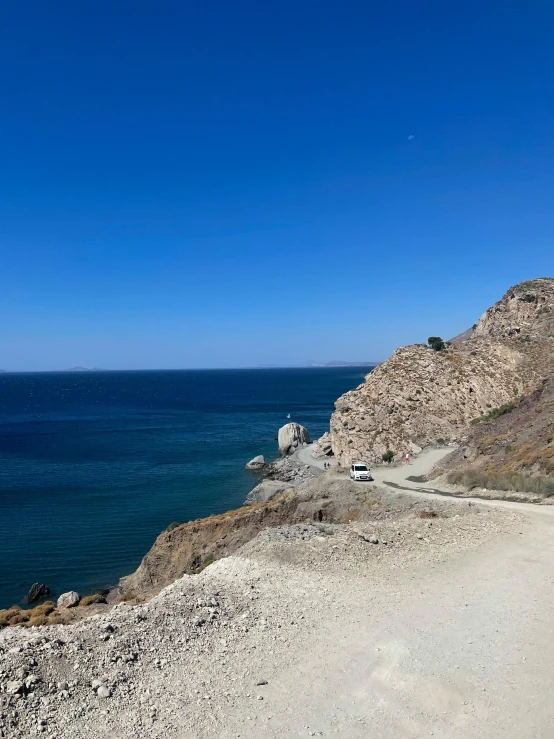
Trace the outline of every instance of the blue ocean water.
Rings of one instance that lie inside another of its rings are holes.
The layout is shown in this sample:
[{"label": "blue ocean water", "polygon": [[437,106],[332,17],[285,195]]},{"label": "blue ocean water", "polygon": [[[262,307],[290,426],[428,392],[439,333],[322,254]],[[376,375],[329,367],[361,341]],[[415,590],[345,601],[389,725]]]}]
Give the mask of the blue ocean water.
[{"label": "blue ocean water", "polygon": [[370,367],[293,369],[112,372],[0,374],[0,609],[21,601],[33,581],[48,583],[54,596],[72,588],[86,594],[108,586],[136,568],[160,531],[173,521],[183,522],[240,506],[258,478],[243,467],[255,454],[277,457],[276,436],[288,413],[315,437],[327,430],[335,398],[362,382]]}]

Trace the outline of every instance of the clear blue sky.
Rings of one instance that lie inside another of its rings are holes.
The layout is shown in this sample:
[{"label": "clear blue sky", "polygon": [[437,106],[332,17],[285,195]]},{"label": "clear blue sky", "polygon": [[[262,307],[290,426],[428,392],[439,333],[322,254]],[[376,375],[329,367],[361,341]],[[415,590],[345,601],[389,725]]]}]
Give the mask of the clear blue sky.
[{"label": "clear blue sky", "polygon": [[448,337],[466,328],[513,283],[554,272],[554,6],[536,0],[447,2],[286,0],[218,2],[92,0],[8,2],[1,7],[0,46],[2,61],[0,135],[0,368],[47,369],[79,365],[109,368],[223,367],[297,363],[312,359],[385,359],[397,345],[423,341],[432,333]]}]

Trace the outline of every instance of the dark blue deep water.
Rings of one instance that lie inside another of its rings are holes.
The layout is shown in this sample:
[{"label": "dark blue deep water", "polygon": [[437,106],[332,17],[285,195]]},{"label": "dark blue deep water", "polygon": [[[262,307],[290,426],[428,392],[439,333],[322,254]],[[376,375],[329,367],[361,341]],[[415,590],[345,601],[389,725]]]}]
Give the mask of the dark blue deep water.
[{"label": "dark blue deep water", "polygon": [[275,438],[288,413],[315,437],[327,430],[335,398],[362,382],[369,368],[340,368],[8,374],[0,375],[0,608],[21,601],[33,581],[48,583],[54,596],[71,588],[86,594],[115,583],[122,576],[134,570],[160,531],[173,521],[182,522],[240,506],[258,478],[244,470],[244,464],[260,452],[272,459],[278,454]]}]

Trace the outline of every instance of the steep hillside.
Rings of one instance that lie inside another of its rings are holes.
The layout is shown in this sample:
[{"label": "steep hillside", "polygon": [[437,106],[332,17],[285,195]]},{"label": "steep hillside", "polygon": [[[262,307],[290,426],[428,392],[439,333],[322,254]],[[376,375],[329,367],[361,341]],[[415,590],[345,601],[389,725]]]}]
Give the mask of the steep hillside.
[{"label": "steep hillside", "polygon": [[542,278],[511,287],[503,298],[485,312],[468,339],[451,344],[442,351],[436,351],[422,344],[398,349],[389,360],[375,369],[359,387],[338,399],[331,421],[331,440],[334,453],[341,465],[346,466],[355,460],[380,461],[383,453],[390,449],[398,458],[407,452],[417,453],[426,445],[461,440],[472,421],[535,390],[544,378],[552,375],[554,363],[554,279]]},{"label": "steep hillside", "polygon": [[486,419],[474,424],[458,449],[444,461],[441,471],[448,471],[446,480],[452,484],[461,485],[470,490],[478,487],[493,490],[517,490],[545,495],[554,495],[554,380],[550,378],[543,381],[534,392],[515,403],[504,408],[505,412],[494,418]]}]

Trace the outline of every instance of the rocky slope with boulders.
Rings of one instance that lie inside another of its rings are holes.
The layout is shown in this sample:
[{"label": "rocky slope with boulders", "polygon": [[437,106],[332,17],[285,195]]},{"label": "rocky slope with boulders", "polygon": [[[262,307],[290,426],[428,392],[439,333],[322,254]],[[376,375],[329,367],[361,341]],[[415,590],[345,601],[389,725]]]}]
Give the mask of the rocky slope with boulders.
[{"label": "rocky slope with boulders", "polygon": [[354,461],[377,462],[389,449],[397,460],[406,453],[417,454],[427,445],[461,442],[472,422],[534,391],[546,377],[551,377],[554,366],[554,278],[542,278],[525,282],[510,288],[500,301],[486,311],[474,328],[461,339],[437,351],[423,344],[399,348],[390,359],[370,372],[363,384],[339,398],[330,425],[331,443],[334,454],[343,467]]}]

